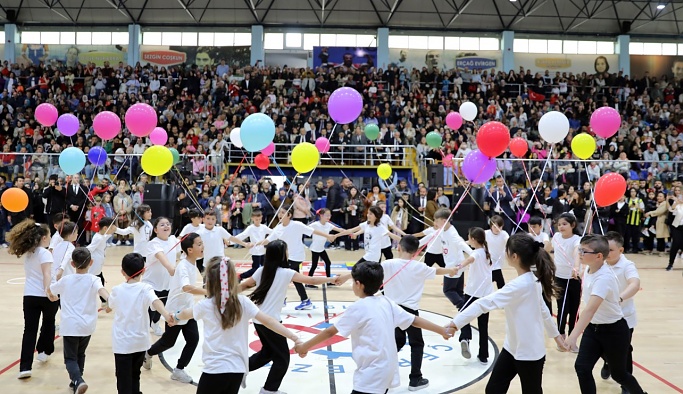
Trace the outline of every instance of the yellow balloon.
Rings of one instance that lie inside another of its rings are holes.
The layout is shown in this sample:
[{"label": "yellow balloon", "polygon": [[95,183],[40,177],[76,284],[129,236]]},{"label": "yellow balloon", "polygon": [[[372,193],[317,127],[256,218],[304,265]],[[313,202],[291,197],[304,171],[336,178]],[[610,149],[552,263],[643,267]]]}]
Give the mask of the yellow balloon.
[{"label": "yellow balloon", "polygon": [[306,142],[298,145],[292,150],[291,158],[294,169],[300,174],[309,172],[315,169],[318,164],[321,155],[315,145]]},{"label": "yellow balloon", "polygon": [[384,163],[379,165],[377,169],[377,173],[380,178],[384,180],[386,180],[390,178],[392,174],[392,169],[390,165],[386,163]]},{"label": "yellow balloon", "polygon": [[173,155],[169,149],[164,146],[157,145],[147,148],[141,157],[141,165],[144,172],[152,176],[160,176],[165,174],[170,170],[173,165]]},{"label": "yellow balloon", "polygon": [[573,138],[571,142],[572,153],[581,159],[586,160],[592,156],[596,149],[596,142],[594,138],[590,135],[586,133],[581,133]]}]

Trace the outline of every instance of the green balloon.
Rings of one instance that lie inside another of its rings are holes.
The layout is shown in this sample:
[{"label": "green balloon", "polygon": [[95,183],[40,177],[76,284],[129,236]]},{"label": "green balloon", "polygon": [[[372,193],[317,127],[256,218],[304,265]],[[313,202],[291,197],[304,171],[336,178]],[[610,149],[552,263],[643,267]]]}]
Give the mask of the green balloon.
[{"label": "green balloon", "polygon": [[379,131],[379,127],[375,124],[367,124],[365,128],[365,133],[366,137],[370,140],[374,140],[378,139],[380,130]]},{"label": "green balloon", "polygon": [[169,148],[170,152],[171,151],[173,158],[173,165],[175,165],[180,162],[180,156],[178,151],[174,148]]},{"label": "green balloon", "polygon": [[432,131],[433,132],[429,132],[426,136],[426,140],[429,147],[434,148],[438,148],[441,146],[442,142],[442,137],[438,132]]}]

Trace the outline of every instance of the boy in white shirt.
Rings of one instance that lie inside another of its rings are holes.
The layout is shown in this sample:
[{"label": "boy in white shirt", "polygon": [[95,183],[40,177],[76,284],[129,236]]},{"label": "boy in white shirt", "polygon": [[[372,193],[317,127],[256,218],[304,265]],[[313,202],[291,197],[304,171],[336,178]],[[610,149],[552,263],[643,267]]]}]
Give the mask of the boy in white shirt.
[{"label": "boy in white shirt", "polygon": [[[90,268],[89,272],[94,275],[100,278],[100,279],[104,287],[105,281],[102,271],[105,260],[105,250],[107,246],[107,241],[114,233],[119,228],[113,224],[113,218],[105,217],[98,221],[100,230],[93,237],[90,244],[87,247],[91,254],[93,259],[93,263]],[[108,306],[106,301],[101,296],[102,308],[107,308]]]},{"label": "boy in white shirt", "polygon": [[550,238],[548,234],[543,231],[543,221],[539,216],[534,216],[529,219],[528,225],[529,227],[529,233],[534,240],[535,241],[543,244],[546,249],[550,243]]},{"label": "boy in white shirt", "polygon": [[56,214],[52,218],[53,226],[56,231],[52,236],[50,244],[48,248],[49,251],[52,252],[57,244],[64,240],[60,235],[63,224],[70,221],[69,216],[65,213],[61,212]]},{"label": "boy in white shirt", "polygon": [[71,222],[66,222],[61,226],[60,237],[63,240],[54,246],[52,253],[54,261],[53,264],[53,280],[58,281],[65,275],[75,274],[75,271],[71,263],[72,254],[75,248],[73,242],[75,242],[78,235],[76,225]]},{"label": "boy in white shirt", "polygon": [[252,246],[249,251],[252,257],[252,267],[247,271],[239,275],[239,279],[240,281],[251,277],[258,268],[263,265],[265,254],[265,247],[261,244],[272,231],[268,226],[262,225],[263,215],[261,209],[254,209],[251,216],[252,222],[245,230],[235,237],[243,242],[248,237]]},{"label": "boy in white shirt", "polygon": [[204,246],[204,257],[197,260],[197,267],[202,274],[204,270],[204,266],[203,262],[209,260],[214,257],[225,257],[225,250],[231,241],[247,247],[250,246],[237,238],[233,237],[221,226],[216,226],[217,219],[215,210],[207,210],[204,214],[204,223],[200,229],[196,233],[200,235]]},{"label": "boy in white shirt", "polygon": [[98,310],[96,298],[98,294],[106,300],[110,295],[104,288],[97,277],[87,272],[93,262],[90,252],[85,248],[81,247],[73,251],[71,264],[75,269],[77,274],[66,276],[50,286],[47,296],[53,301],[58,301],[58,294],[61,300],[62,322],[60,329],[60,334],[63,338],[65,364],[71,381],[70,386],[76,394],[86,393],[88,386],[82,378],[85,361],[85,353],[91,337],[95,330]]},{"label": "boy in white shirt", "polygon": [[202,223],[202,214],[199,210],[195,209],[191,209],[188,214],[191,222],[184,226],[180,233],[179,238],[181,238],[185,235],[191,233],[198,233],[204,226]]}]

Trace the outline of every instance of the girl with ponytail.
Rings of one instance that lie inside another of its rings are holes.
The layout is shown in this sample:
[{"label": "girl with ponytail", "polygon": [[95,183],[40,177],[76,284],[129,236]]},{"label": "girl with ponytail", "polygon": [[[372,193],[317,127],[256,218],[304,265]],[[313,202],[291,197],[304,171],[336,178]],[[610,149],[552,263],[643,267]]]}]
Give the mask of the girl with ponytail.
[{"label": "girl with ponytail", "polygon": [[544,301],[544,296],[550,298],[555,294],[554,282],[555,268],[553,261],[540,242],[536,242],[531,236],[525,233],[516,233],[509,238],[506,245],[506,257],[508,264],[517,271],[518,276],[496,292],[477,300],[463,310],[450,322],[449,327],[460,329],[466,326],[473,319],[497,309],[504,309],[506,319],[506,336],[502,351],[495,364],[485,391],[487,393],[506,393],[514,376],[519,375],[523,393],[538,394],[542,393],[542,375],[546,352],[543,331],[555,339],[559,349],[564,351],[563,340],[551,315]]}]

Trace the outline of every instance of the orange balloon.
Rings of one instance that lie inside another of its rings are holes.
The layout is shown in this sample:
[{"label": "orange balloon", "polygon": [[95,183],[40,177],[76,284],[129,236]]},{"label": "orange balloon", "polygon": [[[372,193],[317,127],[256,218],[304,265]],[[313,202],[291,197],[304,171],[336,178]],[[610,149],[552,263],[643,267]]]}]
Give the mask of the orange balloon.
[{"label": "orange balloon", "polygon": [[27,193],[24,190],[14,187],[8,189],[2,194],[1,201],[2,205],[7,211],[14,212],[20,212],[26,209],[28,205],[29,201]]}]

